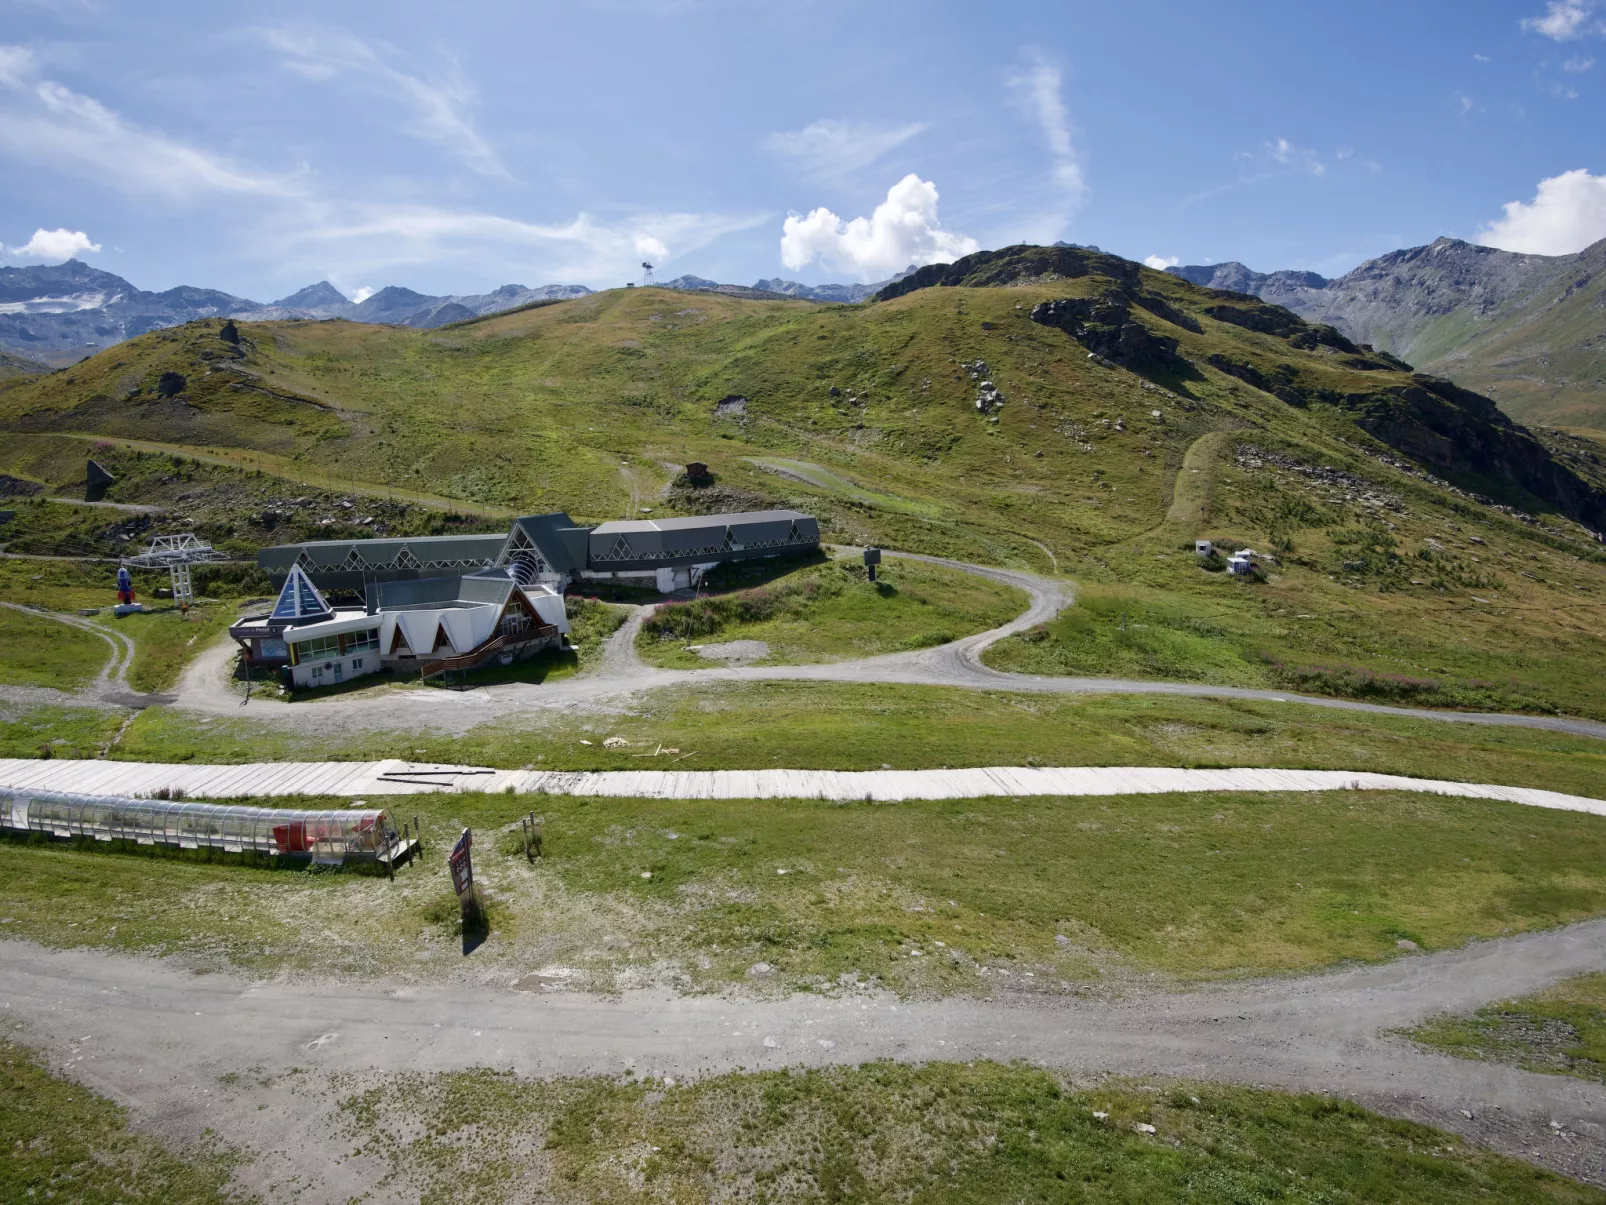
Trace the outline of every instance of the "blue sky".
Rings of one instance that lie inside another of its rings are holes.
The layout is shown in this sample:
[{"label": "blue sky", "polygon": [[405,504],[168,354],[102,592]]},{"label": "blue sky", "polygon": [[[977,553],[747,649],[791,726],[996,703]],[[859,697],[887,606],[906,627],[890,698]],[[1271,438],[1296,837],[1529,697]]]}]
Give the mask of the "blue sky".
[{"label": "blue sky", "polygon": [[661,278],[686,272],[741,283],[772,275],[812,281],[883,278],[896,268],[1014,242],[1069,239],[1131,256],[1340,273],[1379,253],[1446,235],[1557,254],[1606,235],[1606,0],[1297,3],[1085,2],[974,4],[817,0],[568,0],[564,3],[281,3],[271,7],[88,0],[5,0],[0,26],[0,263],[50,263],[70,251],[149,290],[196,283],[268,301],[325,276],[349,294],[397,283],[430,293],[482,291],[507,282],[620,285],[650,258]]}]

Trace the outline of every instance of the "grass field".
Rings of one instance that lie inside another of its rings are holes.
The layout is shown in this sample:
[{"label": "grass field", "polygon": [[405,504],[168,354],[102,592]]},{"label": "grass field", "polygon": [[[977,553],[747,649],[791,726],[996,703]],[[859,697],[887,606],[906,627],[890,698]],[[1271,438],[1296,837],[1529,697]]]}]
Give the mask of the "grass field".
[{"label": "grass field", "polygon": [[[1495,509],[1426,477],[1355,425],[1348,397],[1389,401],[1413,384],[1405,374],[1218,320],[1219,299],[1146,269],[1139,284],[1165,303],[1138,319],[1180,342],[1193,374],[1158,382],[1092,363],[1071,337],[1028,319],[1035,302],[1106,289],[1100,276],[1027,283],[1013,288],[927,288],[876,306],[828,307],[641,289],[611,292],[438,332],[338,323],[252,325],[237,353],[208,322],[139,337],[60,373],[7,389],[0,418],[23,443],[15,471],[62,474],[86,441],[163,441],[165,452],[131,468],[128,488],[158,490],[152,473],[196,477],[190,489],[257,495],[277,473],[295,490],[324,473],[493,509],[565,509],[580,519],[789,504],[819,515],[826,538],[1063,572],[1152,612],[1141,640],[1129,622],[1123,642],[1048,639],[1000,647],[993,656],[1053,672],[1179,671],[1203,679],[1251,678],[1331,694],[1405,693],[1424,700],[1606,715],[1606,676],[1597,672],[1606,594],[1606,559],[1573,523],[1494,480],[1458,482],[1529,509],[1531,520]],[[1226,583],[1180,550],[1197,535],[1276,553],[1268,581]],[[1211,356],[1293,374],[1310,404],[1293,406],[1218,370]],[[960,365],[980,357],[1007,400],[995,423],[974,408],[976,383]],[[186,450],[245,469],[260,460],[264,477],[227,482],[167,459]],[[155,399],[149,385],[170,369],[192,382],[183,402]],[[717,479],[712,491],[680,488],[678,465],[703,460]],[[1219,631],[1223,651],[1206,655],[1187,641],[1194,621]],[[727,395],[746,398],[742,414],[714,413]]]},{"label": "grass field", "polygon": [[91,708],[43,706],[0,709],[0,758],[27,758],[39,756],[43,747],[49,745],[53,757],[90,758],[101,755],[121,728],[125,717],[121,713]]},{"label": "grass field", "polygon": [[348,1098],[344,1108],[355,1141],[387,1158],[397,1181],[419,1186],[424,1205],[491,1205],[518,1187],[559,1202],[900,1201],[987,1205],[1008,1200],[1236,1205],[1265,1202],[1411,1205],[1480,1199],[1524,1204],[1606,1201],[1598,1190],[1466,1145],[1453,1136],[1327,1098],[1189,1083],[1145,1085],[1119,1081],[1081,1088],[1036,1067],[980,1062],[729,1074],[683,1083],[646,1079],[526,1080],[489,1070],[437,1076],[411,1075]]},{"label": "grass field", "polygon": [[1419,1043],[1458,1057],[1501,1063],[1539,1072],[1566,1075],[1606,1084],[1606,973],[1575,977],[1535,995],[1490,1005],[1469,1016],[1443,1015],[1407,1032]]},{"label": "grass field", "polygon": [[[739,768],[901,769],[1022,764],[1251,766],[1367,770],[1538,787],[1597,796],[1606,777],[1606,741],[1540,730],[1454,724],[1258,701],[1164,696],[1050,696],[926,687],[823,683],[760,682],[672,688],[645,693],[623,713],[543,714],[482,724],[457,735],[422,729],[365,732],[359,745],[343,734],[298,733],[245,719],[196,717],[170,709],[147,709],[132,722],[116,754],[130,760],[223,762],[394,757],[514,768],[529,765],[552,769]],[[674,761],[650,757],[659,745],[679,749]],[[622,747],[603,745],[610,735],[624,739]]]},{"label": "grass field", "polygon": [[[564,981],[605,991],[645,980],[687,989],[716,989],[767,963],[766,988],[828,990],[843,982],[873,982],[901,992],[1074,991],[1086,986],[1309,971],[1341,962],[1392,959],[1406,940],[1430,951],[1606,912],[1606,820],[1582,814],[1411,794],[1338,792],[1325,794],[1226,794],[833,805],[817,801],[645,801],[501,795],[419,796],[395,802],[398,818],[420,816],[431,855],[391,883],[381,877],[258,867],[233,856],[123,851],[12,838],[0,844],[0,920],[8,934],[56,944],[176,954],[264,973],[290,969],[433,977],[461,964],[453,902],[439,851],[465,825],[482,835],[476,874],[491,897],[492,935],[474,959],[516,976],[550,964],[569,968]],[[529,865],[508,828],[532,809],[545,817],[545,858]],[[326,936],[315,944],[301,940],[308,924]]]},{"label": "grass field", "polygon": [[84,1205],[221,1205],[232,1198],[225,1193],[235,1157],[215,1147],[178,1151],[128,1129],[127,1111],[78,1084],[52,1075],[31,1051],[0,1035],[0,1159],[0,1201],[18,1204],[53,1201]]},{"label": "grass field", "polygon": [[[859,658],[895,651],[934,646],[1006,623],[1027,608],[1028,600],[1022,592],[971,574],[914,561],[888,559],[872,584],[860,559],[851,557],[808,566],[775,577],[765,566],[732,566],[714,578],[707,597],[662,606],[644,623],[637,647],[649,663],[678,668],[706,668],[712,663],[692,646],[740,640],[765,642],[771,651],[753,664],[798,664]],[[763,578],[763,584],[743,587],[748,578]]]},{"label": "grass field", "polygon": [[20,612],[9,607],[0,607],[0,684],[48,687],[65,691],[74,691],[90,683],[111,654],[111,647],[100,637],[51,619]]},{"label": "grass field", "polygon": [[[168,583],[166,572],[135,574],[136,594],[147,610],[118,618],[110,614],[115,598],[115,565],[99,562],[0,560],[0,600],[66,613],[89,607],[102,609],[91,621],[132,639],[136,650],[126,678],[135,691],[158,692],[174,684],[185,665],[235,620],[245,587],[257,584],[241,569],[197,571],[194,578],[200,602],[186,616],[171,601],[154,598],[155,587]],[[7,675],[52,675],[81,683],[91,679],[112,653],[105,640],[51,619],[27,617],[29,642],[14,658],[4,655],[8,617],[17,617],[17,611],[0,607],[0,682],[8,681]]]}]

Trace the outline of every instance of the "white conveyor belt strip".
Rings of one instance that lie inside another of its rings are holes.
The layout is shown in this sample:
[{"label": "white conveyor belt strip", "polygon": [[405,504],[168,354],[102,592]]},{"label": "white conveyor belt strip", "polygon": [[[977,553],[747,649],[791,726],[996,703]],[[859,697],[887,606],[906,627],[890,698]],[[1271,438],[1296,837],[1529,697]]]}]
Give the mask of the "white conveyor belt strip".
[{"label": "white conveyor belt strip", "polygon": [[960,769],[853,771],[766,769],[755,770],[491,771],[477,767],[409,763],[395,759],[373,762],[312,762],[205,765],[89,760],[0,759],[0,787],[147,797],[165,789],[200,799],[260,798],[278,796],[403,795],[416,793],[514,790],[518,793],[662,799],[815,799],[840,802],[965,799],[987,797],[1080,796],[1237,791],[1399,790],[1505,801],[1525,805],[1606,815],[1606,801],[1540,789],[1415,778],[1374,772],[1261,768],[1185,769],[1170,767],[991,767]]}]

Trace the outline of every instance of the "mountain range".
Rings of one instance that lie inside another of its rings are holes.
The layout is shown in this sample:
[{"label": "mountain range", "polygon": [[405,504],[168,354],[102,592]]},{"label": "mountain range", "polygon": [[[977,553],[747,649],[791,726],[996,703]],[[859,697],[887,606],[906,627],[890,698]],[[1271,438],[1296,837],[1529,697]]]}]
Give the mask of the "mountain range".
[{"label": "mountain range", "polygon": [[[515,309],[528,304],[581,297],[593,292],[583,285],[547,285],[533,288],[512,283],[483,294],[434,296],[398,286],[384,288],[356,302],[324,280],[265,304],[216,290],[181,286],[161,292],[142,291],[121,277],[73,259],[59,265],[0,268],[0,350],[49,366],[66,365],[140,334],[204,318],[225,317],[251,321],[340,318],[360,322],[429,328]],[[860,302],[913,269],[875,284],[828,284],[812,286],[781,279],[761,280],[751,287],[726,284],[687,274],[657,286],[691,292],[716,292],[747,299],[799,299],[822,302]]]},{"label": "mountain range", "polygon": [[1237,262],[1169,268],[1169,273],[1204,287],[1253,296],[1288,309],[1311,322],[1332,325],[1350,339],[1396,355],[1422,370],[1448,376],[1497,400],[1505,411],[1521,421],[1606,431],[1606,239],[1572,255],[1550,256],[1516,253],[1442,237],[1431,244],[1392,252],[1331,281],[1309,271],[1256,272]]}]

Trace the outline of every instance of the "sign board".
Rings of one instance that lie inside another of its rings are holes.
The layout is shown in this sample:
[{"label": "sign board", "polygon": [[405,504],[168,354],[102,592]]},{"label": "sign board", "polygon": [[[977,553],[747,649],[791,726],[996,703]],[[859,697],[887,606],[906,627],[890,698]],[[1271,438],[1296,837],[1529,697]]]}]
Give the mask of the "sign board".
[{"label": "sign board", "polygon": [[448,860],[454,891],[465,904],[470,900],[473,886],[471,855],[472,838],[470,829],[465,828],[461,836],[449,855]]},{"label": "sign board", "polygon": [[863,554],[863,559],[866,566],[877,565],[881,563],[882,557],[881,549],[872,547],[864,549]]}]

